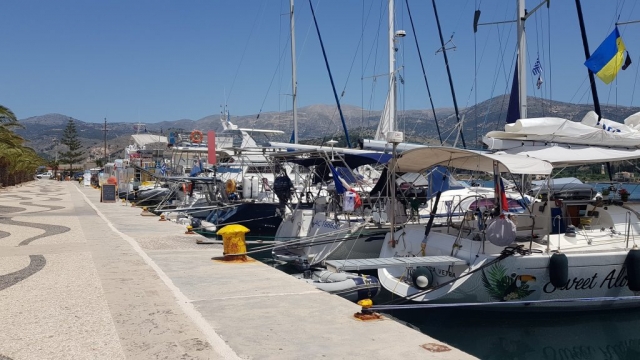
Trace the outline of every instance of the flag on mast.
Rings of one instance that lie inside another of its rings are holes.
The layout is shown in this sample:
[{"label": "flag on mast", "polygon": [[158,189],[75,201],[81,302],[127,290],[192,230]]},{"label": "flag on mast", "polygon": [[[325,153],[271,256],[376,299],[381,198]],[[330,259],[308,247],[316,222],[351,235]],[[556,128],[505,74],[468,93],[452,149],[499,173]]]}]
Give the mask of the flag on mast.
[{"label": "flag on mast", "polygon": [[539,57],[538,57],[532,69],[532,76],[539,75],[543,72],[543,69],[540,62]]},{"label": "flag on mast", "polygon": [[624,58],[624,53],[626,48],[619,31],[617,27],[615,27],[611,34],[606,38],[584,64],[605,83],[608,84],[614,80],[622,65],[625,63]]}]

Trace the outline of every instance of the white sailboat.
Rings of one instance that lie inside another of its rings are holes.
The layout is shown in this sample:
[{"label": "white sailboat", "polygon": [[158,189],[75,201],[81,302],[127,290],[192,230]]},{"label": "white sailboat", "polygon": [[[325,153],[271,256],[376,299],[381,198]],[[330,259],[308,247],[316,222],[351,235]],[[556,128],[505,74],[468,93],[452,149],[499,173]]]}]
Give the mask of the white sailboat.
[{"label": "white sailboat", "polygon": [[[640,205],[626,203],[624,197],[596,198],[566,195],[563,199],[552,193],[530,205],[524,215],[504,212],[505,202],[499,201],[494,210],[469,211],[452,227],[427,227],[408,224],[400,231],[387,235],[379,259],[333,261],[328,265],[339,270],[376,269],[382,286],[405,301],[419,302],[411,307],[462,306],[482,306],[488,308],[542,310],[581,310],[640,306],[640,252],[635,239],[640,233]],[[590,141],[620,137],[627,147],[637,135],[635,129],[608,131],[609,125],[588,126],[589,118],[580,125],[563,119],[522,119],[505,131],[488,134],[485,141],[495,152],[476,152],[450,148],[420,148],[404,152],[396,162],[397,171],[420,172],[438,164],[466,170],[546,176],[550,183],[552,167],[576,166],[601,162],[640,158],[639,148],[598,147]],[[519,20],[523,18],[525,1],[519,0]],[[519,26],[520,39],[524,36],[523,23]],[[521,114],[526,117],[526,106],[521,103]],[[520,62],[525,53],[520,42]],[[392,309],[398,306],[392,305],[377,309]],[[567,140],[565,144],[557,143],[558,139]],[[505,197],[496,193],[497,200]]]}]

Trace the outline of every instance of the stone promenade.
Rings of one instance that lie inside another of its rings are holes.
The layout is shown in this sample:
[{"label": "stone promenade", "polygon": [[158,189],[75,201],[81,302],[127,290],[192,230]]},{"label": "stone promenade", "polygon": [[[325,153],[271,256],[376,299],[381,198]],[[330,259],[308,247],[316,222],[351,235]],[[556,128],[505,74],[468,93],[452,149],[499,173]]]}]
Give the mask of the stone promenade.
[{"label": "stone promenade", "polygon": [[0,190],[0,360],[51,359],[459,359],[471,357],[455,349],[443,352],[430,352],[420,346],[440,342],[391,320],[360,322],[350,316],[360,308],[341,298],[327,294],[262,263],[224,264],[210,259],[222,255],[221,245],[196,245],[196,235],[185,235],[183,226],[140,215],[140,210],[120,203],[100,203],[98,190],[80,187],[77,183],[40,180],[17,187]]}]

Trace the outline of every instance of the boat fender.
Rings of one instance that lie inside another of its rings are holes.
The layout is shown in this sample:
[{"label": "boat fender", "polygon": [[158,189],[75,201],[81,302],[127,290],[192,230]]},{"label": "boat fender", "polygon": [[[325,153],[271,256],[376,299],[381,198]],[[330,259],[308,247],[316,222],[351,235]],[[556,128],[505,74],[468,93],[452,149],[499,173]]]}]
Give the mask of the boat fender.
[{"label": "boat fender", "polygon": [[198,218],[192,218],[191,221],[191,226],[196,229],[200,229],[202,226],[202,220]]},{"label": "boat fender", "polygon": [[565,254],[561,253],[555,253],[550,257],[549,268],[550,280],[551,284],[557,288],[559,288],[566,285],[568,281],[568,260]]},{"label": "boat fender", "polygon": [[412,281],[415,287],[421,290],[425,290],[433,286],[433,275],[430,269],[423,267],[417,267],[412,274]]},{"label": "boat fender", "polygon": [[631,291],[640,291],[640,249],[635,247],[629,251],[626,258],[625,263],[627,274],[628,286]]}]

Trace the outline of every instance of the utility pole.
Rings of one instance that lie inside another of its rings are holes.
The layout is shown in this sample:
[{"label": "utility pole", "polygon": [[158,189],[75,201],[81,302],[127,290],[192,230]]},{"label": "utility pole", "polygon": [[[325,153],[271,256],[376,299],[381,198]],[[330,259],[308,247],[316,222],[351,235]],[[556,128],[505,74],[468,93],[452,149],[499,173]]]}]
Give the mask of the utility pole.
[{"label": "utility pole", "polygon": [[109,131],[107,128],[107,120],[105,116],[104,121],[104,127],[102,131],[104,132],[104,153],[105,165],[108,161],[107,156],[107,132]]}]

